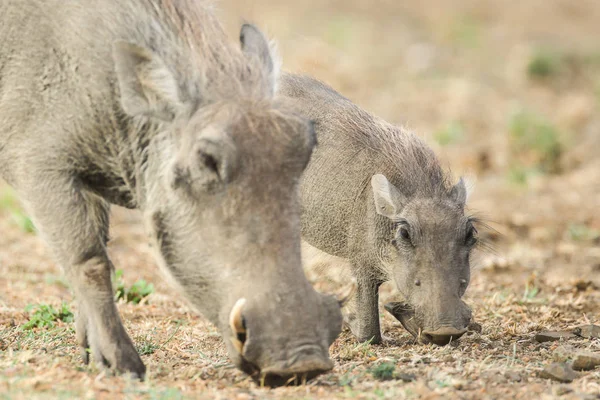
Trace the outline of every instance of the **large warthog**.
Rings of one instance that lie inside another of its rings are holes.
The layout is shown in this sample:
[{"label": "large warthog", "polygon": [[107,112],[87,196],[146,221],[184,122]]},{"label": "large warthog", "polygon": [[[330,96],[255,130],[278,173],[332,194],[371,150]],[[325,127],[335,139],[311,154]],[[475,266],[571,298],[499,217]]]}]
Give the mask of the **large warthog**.
[{"label": "large warthog", "polygon": [[342,317],[337,299],[317,293],[306,279],[301,264],[298,182],[314,148],[315,138],[310,123],[275,95],[277,68],[269,44],[258,30],[248,24],[242,29],[241,48],[231,44],[204,2],[192,0],[110,0],[82,2],[73,0],[1,0],[0,9],[0,175],[18,191],[42,236],[48,241],[69,278],[78,301],[77,338],[87,363],[89,347],[95,360],[117,370],[143,377],[146,370],[123,326],[113,299],[111,280],[112,263],[106,253],[110,203],[142,210],[151,236],[160,255],[160,263],[195,307],[219,328],[232,359],[239,368],[268,385],[309,378],[333,368],[327,350],[341,330]]},{"label": "large warthog", "polygon": [[316,248],[324,256],[334,256],[349,264],[358,284],[358,289],[345,320],[360,341],[381,342],[378,306],[378,289],[382,282],[392,279],[407,302],[385,306],[415,336],[427,343],[445,344],[464,334],[471,317],[471,310],[461,299],[470,281],[470,253],[478,240],[474,219],[464,214],[467,192],[462,178],[457,184],[452,184],[431,149],[415,135],[402,128],[388,124],[361,109],[326,85],[308,77],[284,75],[281,81],[281,92],[294,99],[301,112],[314,121],[319,143],[305,172],[301,186],[302,212],[302,237],[312,248],[313,256]]}]

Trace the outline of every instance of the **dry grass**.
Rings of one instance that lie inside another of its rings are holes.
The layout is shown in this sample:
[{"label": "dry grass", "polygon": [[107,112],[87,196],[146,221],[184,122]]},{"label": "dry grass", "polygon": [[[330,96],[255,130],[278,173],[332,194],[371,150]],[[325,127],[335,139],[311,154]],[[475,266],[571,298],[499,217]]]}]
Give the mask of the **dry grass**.
[{"label": "dry grass", "polygon": [[[600,340],[583,339],[541,344],[532,339],[537,331],[551,329],[562,330],[600,320],[600,214],[600,48],[597,39],[600,4],[594,0],[528,0],[519,2],[470,0],[403,2],[379,0],[281,2],[224,0],[222,12],[234,36],[241,16],[254,20],[278,38],[287,69],[310,73],[324,79],[366,108],[391,121],[407,123],[426,138],[456,173],[468,173],[478,177],[471,207],[491,220],[500,234],[486,233],[495,251],[480,254],[467,295],[476,319],[483,327],[482,334],[472,333],[444,348],[419,345],[382,309],[385,344],[381,346],[359,344],[345,331],[330,349],[336,364],[334,371],[304,386],[271,390],[258,387],[230,365],[217,330],[187,308],[158,275],[136,214],[115,210],[110,253],[128,285],[141,278],[153,283],[157,290],[139,304],[119,303],[120,312],[148,367],[148,380],[142,384],[80,364],[72,323],[57,321],[53,327],[22,330],[30,315],[23,310],[30,304],[72,304],[72,296],[45,246],[28,228],[27,220],[6,198],[6,187],[0,193],[0,270],[0,399],[73,398],[138,398],[161,399],[198,398],[517,398],[599,398],[600,370],[587,372],[570,384],[559,384],[536,376],[541,367],[579,349],[600,351]],[[544,131],[533,130],[534,143],[515,145],[514,115],[529,114]],[[389,285],[383,289],[382,302],[395,297]],[[552,160],[552,168],[539,168],[540,160]]]}]

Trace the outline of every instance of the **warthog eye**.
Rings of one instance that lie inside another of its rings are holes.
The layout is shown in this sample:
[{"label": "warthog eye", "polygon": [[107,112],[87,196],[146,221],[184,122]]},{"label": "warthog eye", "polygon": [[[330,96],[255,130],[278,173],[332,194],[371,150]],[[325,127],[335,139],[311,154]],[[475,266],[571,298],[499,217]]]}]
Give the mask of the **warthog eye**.
[{"label": "warthog eye", "polygon": [[403,227],[402,226],[399,230],[400,237],[405,240],[408,241],[410,240],[410,234],[407,228]]},{"label": "warthog eye", "polygon": [[467,236],[466,237],[465,242],[467,246],[472,246],[476,244],[478,239],[477,235],[478,233],[475,227],[471,226],[467,232]]},{"label": "warthog eye", "polygon": [[397,227],[396,236],[392,241],[393,246],[403,245],[406,247],[406,245],[414,246],[413,245],[410,232],[408,222],[404,219],[398,220],[395,226]]},{"label": "warthog eye", "polygon": [[201,153],[199,156],[200,160],[204,166],[219,176],[219,172],[218,163],[216,159],[213,155]]}]

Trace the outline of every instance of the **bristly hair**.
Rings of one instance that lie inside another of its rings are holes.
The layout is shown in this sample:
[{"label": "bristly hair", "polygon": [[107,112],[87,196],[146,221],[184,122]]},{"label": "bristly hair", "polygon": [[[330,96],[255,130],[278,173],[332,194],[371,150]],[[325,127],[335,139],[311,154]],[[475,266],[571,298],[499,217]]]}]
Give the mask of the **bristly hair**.
[{"label": "bristly hair", "polygon": [[[273,75],[261,66],[258,59],[245,56],[240,45],[232,42],[216,17],[212,12],[212,2],[207,0],[144,0],[145,9],[153,16],[154,24],[145,23],[134,28],[139,32],[138,37],[145,42],[140,44],[160,55],[178,77],[180,82],[202,83],[202,87],[184,87],[182,92],[205,101],[236,98],[249,98],[258,100],[266,98],[271,94]],[[276,47],[272,44],[270,49],[274,64],[279,65],[278,57],[275,53]],[[139,2],[131,2],[132,13],[139,12]]]},{"label": "bristly hair", "polygon": [[401,188],[403,193],[408,196],[422,196],[441,197],[449,194],[452,187],[452,181],[449,173],[443,169],[436,155],[422,139],[403,127],[390,124],[379,118],[363,110],[346,100],[343,110],[344,115],[331,120],[344,125],[338,127],[339,131],[344,131],[351,139],[357,141],[363,146],[383,157],[389,167],[389,171],[381,171],[382,173],[391,172],[388,179]]},{"label": "bristly hair", "polygon": [[287,92],[292,93],[292,97],[304,97],[311,101],[308,111],[327,121],[328,128],[340,135],[344,135],[350,143],[354,141],[361,147],[378,155],[372,158],[384,161],[383,171],[377,171],[383,174],[407,196],[441,197],[449,195],[453,185],[449,172],[443,169],[434,152],[415,134],[404,128],[390,124],[362,109],[324,83],[309,77],[283,74],[283,83]]},{"label": "bristly hair", "polygon": [[501,233],[494,228],[490,225],[490,221],[484,219],[478,215],[470,215],[468,218],[473,224],[479,232],[476,248],[481,251],[489,253],[496,254],[497,253],[492,242],[485,237],[485,233],[490,233],[501,236]]}]

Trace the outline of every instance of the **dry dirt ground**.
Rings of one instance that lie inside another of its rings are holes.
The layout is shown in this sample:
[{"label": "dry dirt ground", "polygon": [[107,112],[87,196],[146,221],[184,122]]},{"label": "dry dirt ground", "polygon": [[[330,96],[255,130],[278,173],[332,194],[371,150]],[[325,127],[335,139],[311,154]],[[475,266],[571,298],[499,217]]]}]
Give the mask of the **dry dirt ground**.
[{"label": "dry dirt ground", "polygon": [[[119,307],[127,328],[143,355],[149,377],[143,384],[111,376],[79,362],[72,322],[56,322],[55,326],[26,330],[22,327],[31,317],[25,306],[47,303],[57,308],[63,301],[74,310],[73,298],[49,252],[34,233],[27,233],[29,223],[16,204],[9,189],[2,185],[0,215],[0,398],[20,399],[51,398],[138,398],[161,399],[198,398],[250,399],[255,398],[600,398],[600,369],[583,373],[571,383],[558,383],[538,376],[539,371],[552,361],[567,358],[579,350],[600,351],[600,339],[578,339],[540,344],[532,338],[541,330],[566,330],[600,320],[600,3],[596,0],[461,0],[451,1],[345,0],[269,1],[223,0],[219,9],[233,38],[243,18],[256,22],[278,39],[287,70],[313,74],[332,85],[365,108],[393,122],[407,125],[429,142],[456,176],[467,173],[476,184],[469,208],[489,221],[494,230],[481,231],[492,249],[482,249],[477,256],[467,298],[483,331],[465,336],[457,343],[444,347],[418,345],[382,308],[383,330],[388,339],[381,347],[358,343],[345,331],[330,349],[336,369],[304,386],[271,390],[258,387],[230,365],[218,333],[201,316],[195,315],[167,285],[158,273],[137,214],[115,209],[110,252],[127,285],[143,278],[155,284],[155,292],[137,305],[121,301]],[[395,295],[389,286],[383,289],[382,303]]]}]

